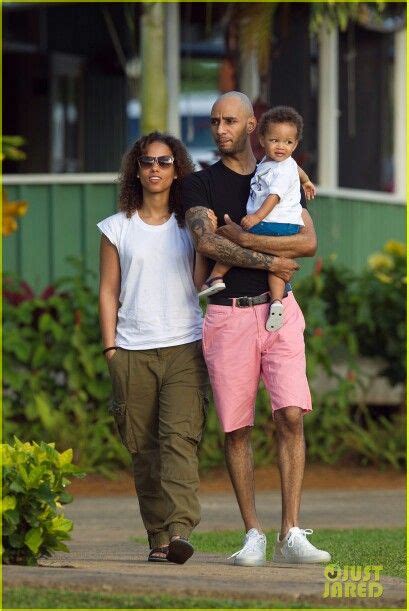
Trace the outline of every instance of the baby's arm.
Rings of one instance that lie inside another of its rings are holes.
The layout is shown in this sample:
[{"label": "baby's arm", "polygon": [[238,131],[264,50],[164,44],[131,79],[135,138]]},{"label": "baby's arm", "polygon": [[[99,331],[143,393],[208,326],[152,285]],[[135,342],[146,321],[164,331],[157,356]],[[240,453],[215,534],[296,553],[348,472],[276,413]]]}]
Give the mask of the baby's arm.
[{"label": "baby's arm", "polygon": [[304,170],[299,166],[297,166],[299,176],[302,187],[303,187],[306,198],[308,200],[314,199],[316,193],[316,189],[314,184],[310,180],[308,176]]},{"label": "baby's arm", "polygon": [[279,202],[280,200],[279,196],[275,194],[270,194],[264,201],[260,207],[255,213],[247,215],[241,220],[241,225],[244,229],[248,230],[255,225],[264,220],[267,216]]}]

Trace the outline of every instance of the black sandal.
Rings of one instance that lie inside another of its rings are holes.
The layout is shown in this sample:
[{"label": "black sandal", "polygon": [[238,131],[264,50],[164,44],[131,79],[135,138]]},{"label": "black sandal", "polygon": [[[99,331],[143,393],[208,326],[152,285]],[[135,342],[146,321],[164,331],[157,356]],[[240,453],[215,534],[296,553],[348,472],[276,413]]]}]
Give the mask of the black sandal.
[{"label": "black sandal", "polygon": [[178,538],[172,540],[169,544],[169,550],[167,556],[167,561],[179,564],[183,564],[193,555],[194,551],[193,547],[188,540],[182,538]]},{"label": "black sandal", "polygon": [[[153,562],[166,562],[168,561],[167,556],[169,549],[168,545],[163,547],[158,547],[151,549],[149,554],[148,557],[148,561]],[[153,555],[158,553],[162,553],[166,555],[164,557],[158,556]]]}]

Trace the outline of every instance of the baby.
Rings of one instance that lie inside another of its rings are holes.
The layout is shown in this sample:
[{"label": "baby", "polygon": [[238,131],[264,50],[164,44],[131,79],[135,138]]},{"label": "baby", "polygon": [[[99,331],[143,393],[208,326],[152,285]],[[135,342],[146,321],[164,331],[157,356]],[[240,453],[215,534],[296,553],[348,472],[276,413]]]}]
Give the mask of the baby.
[{"label": "baby", "polygon": [[[300,201],[300,179],[308,200],[315,197],[315,188],[304,171],[297,164],[291,156],[302,136],[303,124],[302,117],[291,107],[280,106],[271,109],[262,115],[258,128],[260,142],[266,155],[258,165],[254,176],[251,181],[250,193],[247,205],[247,214],[240,223],[244,229],[256,234],[276,236],[286,236],[296,234],[304,224],[301,217],[302,209]],[[285,285],[284,281],[272,273],[268,273],[268,281],[271,297],[271,304],[266,326],[267,331],[276,331],[282,327],[284,321],[282,300],[284,295]],[[230,267],[217,262],[198,296],[210,296],[224,289],[225,285],[223,278]]]}]

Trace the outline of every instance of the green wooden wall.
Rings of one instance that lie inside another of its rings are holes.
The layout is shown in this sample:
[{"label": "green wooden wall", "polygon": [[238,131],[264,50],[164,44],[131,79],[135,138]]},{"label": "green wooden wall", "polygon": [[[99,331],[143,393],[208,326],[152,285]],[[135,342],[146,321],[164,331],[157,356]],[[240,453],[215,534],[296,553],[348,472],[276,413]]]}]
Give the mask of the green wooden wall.
[{"label": "green wooden wall", "polygon": [[[60,276],[72,273],[72,268],[66,258],[70,256],[83,257],[88,268],[98,273],[98,255],[100,235],[96,227],[96,222],[116,212],[117,186],[113,184],[89,184],[22,185],[6,187],[9,200],[24,199],[29,203],[28,213],[20,221],[19,231],[3,239],[3,269],[7,272],[17,273],[38,291]],[[377,250],[390,238],[405,242],[405,208],[401,205],[370,201],[362,201],[331,197],[317,197],[309,207],[317,232],[319,244],[317,256],[325,257],[334,253],[338,261],[358,271],[365,265],[368,255]],[[302,269],[300,274],[308,273],[312,268],[314,261],[306,259],[301,261]],[[92,284],[97,285],[97,277]]]}]

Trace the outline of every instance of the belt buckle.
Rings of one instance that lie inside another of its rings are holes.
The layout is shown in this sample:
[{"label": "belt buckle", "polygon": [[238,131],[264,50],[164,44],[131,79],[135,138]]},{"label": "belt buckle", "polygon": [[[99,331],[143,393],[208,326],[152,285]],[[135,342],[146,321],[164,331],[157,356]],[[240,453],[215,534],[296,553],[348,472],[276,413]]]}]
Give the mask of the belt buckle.
[{"label": "belt buckle", "polygon": [[236,298],[236,306],[239,307],[248,307],[252,305],[252,298],[250,297],[238,297],[240,298]]}]

